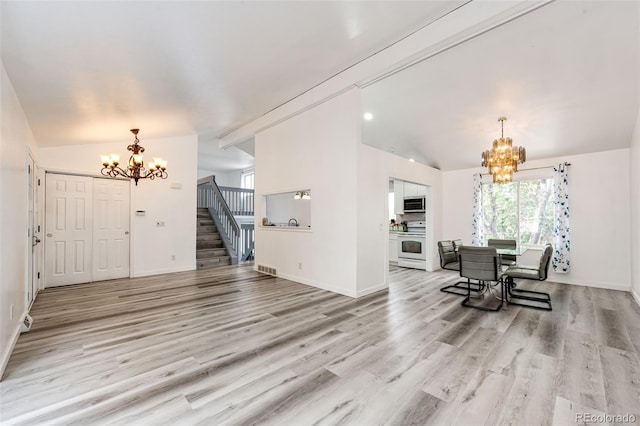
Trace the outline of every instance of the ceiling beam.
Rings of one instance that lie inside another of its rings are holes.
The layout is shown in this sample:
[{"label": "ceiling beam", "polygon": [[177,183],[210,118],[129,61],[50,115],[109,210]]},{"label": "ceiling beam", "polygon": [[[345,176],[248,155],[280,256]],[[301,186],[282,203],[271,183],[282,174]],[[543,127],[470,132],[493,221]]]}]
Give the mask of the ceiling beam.
[{"label": "ceiling beam", "polygon": [[365,87],[414,64],[433,56],[552,2],[554,0],[520,1],[488,1],[477,0],[467,3],[374,55],[356,64],[254,120],[224,135],[219,141],[219,148],[226,148],[251,139],[255,134],[357,87]]}]

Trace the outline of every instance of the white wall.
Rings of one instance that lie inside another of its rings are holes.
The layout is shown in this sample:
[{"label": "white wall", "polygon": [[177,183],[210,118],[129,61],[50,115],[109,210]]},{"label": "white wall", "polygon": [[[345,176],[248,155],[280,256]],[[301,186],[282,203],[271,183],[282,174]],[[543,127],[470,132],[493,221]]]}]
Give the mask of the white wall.
[{"label": "white wall", "polygon": [[[628,248],[632,242],[629,231],[630,209],[629,192],[630,188],[629,149],[617,150],[527,162],[524,168],[530,168],[554,165],[564,161],[570,162],[571,226],[571,257],[572,267],[569,274],[555,274],[550,270],[550,281],[624,290],[630,290],[631,257]],[[474,173],[485,172],[482,168],[443,172],[443,238],[447,239],[462,238],[465,243],[471,243],[472,197],[472,177]]]},{"label": "white wall", "polygon": [[222,172],[206,170],[202,169],[197,169],[197,179],[199,179],[213,175],[215,176],[216,183],[220,186],[236,187],[237,188],[241,187],[241,175],[242,171],[240,170],[228,172]]},{"label": "white wall", "polygon": [[[27,203],[27,150],[29,146],[36,153],[36,144],[26,117],[2,63],[0,79],[0,169],[0,211],[0,378],[19,334],[19,324],[27,310],[26,302],[27,258],[27,214],[28,210]],[[10,309],[13,304],[13,319],[10,318]]]},{"label": "white wall", "polygon": [[640,306],[640,112],[639,110],[632,139],[630,153],[630,190],[631,210],[631,272],[632,292],[636,301]]},{"label": "white wall", "polygon": [[[144,139],[139,143],[145,147],[147,158],[158,156],[168,160],[168,172],[169,176],[166,180],[158,179],[151,181],[144,179],[139,181],[138,186],[131,182],[131,276],[151,275],[195,269],[196,231],[197,135],[187,136],[162,139]],[[124,139],[115,143],[53,147],[41,149],[42,166],[49,170],[75,172],[98,175],[101,169],[100,154],[119,153],[123,163],[127,161],[129,156],[126,147],[131,141]],[[135,216],[136,210],[146,210],[146,216]],[[171,189],[170,185],[177,182],[183,186],[179,189]],[[165,227],[156,227],[156,221],[165,221]]]},{"label": "white wall", "polygon": [[358,216],[357,220],[358,234],[358,295],[362,295],[388,286],[388,264],[389,260],[388,247],[389,232],[388,219],[388,202],[389,178],[396,178],[430,187],[431,206],[435,206],[431,215],[427,214],[427,244],[430,251],[427,261],[427,270],[434,270],[439,264],[437,251],[435,247],[436,241],[441,240],[442,212],[439,207],[442,203],[441,174],[439,170],[418,163],[410,162],[406,159],[360,143],[358,163]]},{"label": "white wall", "polygon": [[[351,296],[356,296],[357,244],[357,202],[356,198],[357,182],[357,150],[359,142],[359,95],[355,89],[257,134],[255,140],[256,212],[262,212],[262,195],[293,191],[309,187],[312,195],[311,211],[312,227],[310,232],[256,227],[256,265],[275,267],[279,276]],[[256,218],[257,223],[261,223],[261,217]]]}]

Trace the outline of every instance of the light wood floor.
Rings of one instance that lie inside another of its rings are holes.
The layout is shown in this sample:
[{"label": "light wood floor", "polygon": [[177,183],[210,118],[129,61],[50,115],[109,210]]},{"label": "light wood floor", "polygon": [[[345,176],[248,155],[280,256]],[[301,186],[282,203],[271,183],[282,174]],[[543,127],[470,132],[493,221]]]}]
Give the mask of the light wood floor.
[{"label": "light wood floor", "polygon": [[32,310],[33,330],[21,336],[0,386],[1,424],[266,424],[281,425],[342,424],[357,425],[464,424],[575,425],[575,413],[635,414],[640,423],[640,310],[628,293],[542,282],[537,287],[552,292],[554,311],[546,312],[510,306],[495,314],[461,307],[459,297],[440,292],[438,288],[459,278],[452,272],[429,273],[401,268],[392,269],[390,289],[357,300],[254,272],[249,266],[224,268],[48,289],[40,293]]}]

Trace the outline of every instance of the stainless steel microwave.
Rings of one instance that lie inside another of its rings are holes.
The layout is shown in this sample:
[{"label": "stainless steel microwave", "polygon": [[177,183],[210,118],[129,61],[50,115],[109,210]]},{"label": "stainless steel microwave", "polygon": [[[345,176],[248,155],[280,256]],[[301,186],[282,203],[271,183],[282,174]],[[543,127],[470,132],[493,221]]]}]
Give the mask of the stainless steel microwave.
[{"label": "stainless steel microwave", "polygon": [[418,212],[426,212],[425,205],[425,196],[420,197],[408,197],[404,198],[404,209],[403,209],[405,213]]}]

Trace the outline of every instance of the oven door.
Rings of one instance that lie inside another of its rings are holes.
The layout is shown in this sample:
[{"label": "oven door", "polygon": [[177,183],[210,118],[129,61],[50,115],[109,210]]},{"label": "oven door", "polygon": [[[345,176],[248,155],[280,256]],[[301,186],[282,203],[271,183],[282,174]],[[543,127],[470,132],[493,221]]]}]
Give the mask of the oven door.
[{"label": "oven door", "polygon": [[398,242],[399,245],[398,250],[398,257],[400,258],[420,260],[426,260],[425,244],[426,238],[423,236],[418,236],[398,235]]}]

